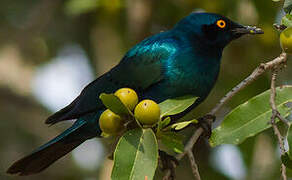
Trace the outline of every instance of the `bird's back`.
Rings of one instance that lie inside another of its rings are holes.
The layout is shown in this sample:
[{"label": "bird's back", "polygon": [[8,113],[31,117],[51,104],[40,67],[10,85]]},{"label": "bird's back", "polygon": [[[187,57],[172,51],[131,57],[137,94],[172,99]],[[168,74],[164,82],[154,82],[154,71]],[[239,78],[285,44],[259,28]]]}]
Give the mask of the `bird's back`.
[{"label": "bird's back", "polygon": [[113,93],[118,89],[124,87],[128,87],[137,91],[141,97],[145,91],[162,80],[164,71],[165,71],[163,64],[169,60],[174,54],[178,52],[177,40],[173,36],[171,32],[167,31],[168,32],[163,32],[150,37],[139,43],[128,51],[119,63],[109,71],[98,78],[86,86],[75,100],[71,104],[52,115],[47,119],[46,123],[51,124],[64,120],[78,118],[87,113],[96,111],[105,108],[99,98],[100,93]]}]

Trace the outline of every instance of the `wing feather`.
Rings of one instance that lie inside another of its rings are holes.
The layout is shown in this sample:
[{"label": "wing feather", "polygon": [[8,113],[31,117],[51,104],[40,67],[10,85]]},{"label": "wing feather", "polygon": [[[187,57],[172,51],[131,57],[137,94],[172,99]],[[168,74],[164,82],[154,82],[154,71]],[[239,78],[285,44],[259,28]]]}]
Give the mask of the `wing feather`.
[{"label": "wing feather", "polygon": [[162,80],[163,79],[164,67],[165,62],[175,53],[177,49],[173,39],[164,38],[162,41],[160,36],[157,35],[145,40],[133,47],[124,57],[119,64],[106,73],[95,80],[85,87],[77,98],[69,105],[49,117],[46,121],[47,124],[54,124],[60,121],[78,118],[83,115],[97,110],[103,108],[103,105],[99,98],[100,93],[112,93],[118,89],[124,87],[132,88],[138,92],[143,93],[143,90]]}]

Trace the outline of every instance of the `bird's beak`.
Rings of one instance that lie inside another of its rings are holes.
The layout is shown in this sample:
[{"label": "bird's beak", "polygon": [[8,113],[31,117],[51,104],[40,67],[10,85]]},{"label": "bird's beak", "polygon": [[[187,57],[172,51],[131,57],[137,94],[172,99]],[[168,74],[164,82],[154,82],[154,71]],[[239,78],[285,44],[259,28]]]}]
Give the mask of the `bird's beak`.
[{"label": "bird's beak", "polygon": [[259,34],[263,34],[264,32],[263,30],[254,26],[244,26],[240,25],[240,26],[234,28],[232,31],[235,36],[240,36],[246,34],[253,34],[251,35]]}]

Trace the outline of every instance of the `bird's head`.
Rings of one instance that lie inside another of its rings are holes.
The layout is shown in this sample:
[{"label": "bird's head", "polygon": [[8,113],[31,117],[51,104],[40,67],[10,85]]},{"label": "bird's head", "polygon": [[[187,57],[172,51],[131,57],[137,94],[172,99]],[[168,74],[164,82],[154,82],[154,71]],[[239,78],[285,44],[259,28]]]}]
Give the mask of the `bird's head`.
[{"label": "bird's head", "polygon": [[209,13],[193,13],[183,19],[176,25],[175,29],[178,29],[184,33],[187,33],[190,37],[194,37],[196,40],[199,39],[201,43],[205,44],[209,46],[213,46],[223,48],[231,41],[240,37],[246,34],[263,34],[263,31],[259,28],[254,27],[250,26],[244,26],[237,23],[223,16],[217,14]]}]

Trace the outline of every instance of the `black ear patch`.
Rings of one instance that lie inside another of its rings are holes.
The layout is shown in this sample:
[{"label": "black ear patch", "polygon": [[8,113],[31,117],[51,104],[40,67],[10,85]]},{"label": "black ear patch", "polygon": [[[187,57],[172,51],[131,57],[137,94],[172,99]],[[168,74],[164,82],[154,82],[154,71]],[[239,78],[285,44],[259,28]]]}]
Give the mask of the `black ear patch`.
[{"label": "black ear patch", "polygon": [[205,35],[205,36],[207,39],[213,41],[211,40],[216,40],[216,39],[218,35],[218,27],[216,25],[212,24],[213,25],[204,25],[202,26],[202,30]]}]

